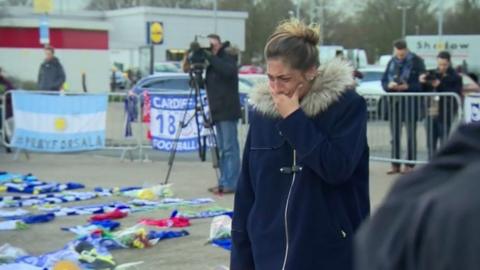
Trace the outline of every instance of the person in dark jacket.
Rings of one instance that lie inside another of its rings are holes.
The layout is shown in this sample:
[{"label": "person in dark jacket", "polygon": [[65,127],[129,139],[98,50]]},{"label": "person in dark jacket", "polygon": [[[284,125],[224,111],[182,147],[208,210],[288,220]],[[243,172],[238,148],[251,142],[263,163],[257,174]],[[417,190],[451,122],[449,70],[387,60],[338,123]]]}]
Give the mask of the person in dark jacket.
[{"label": "person in dark jacket", "polygon": [[[405,40],[398,40],[393,43],[394,51],[394,55],[388,64],[382,78],[382,87],[386,92],[395,93],[417,93],[423,91],[419,82],[419,75],[425,72],[425,66],[422,59],[408,50]],[[401,143],[402,123],[406,125],[407,139],[407,160],[412,161],[416,161],[417,147],[417,143],[416,132],[417,122],[421,116],[422,104],[422,100],[417,97],[388,97],[389,108],[388,112],[389,114],[391,134],[392,138],[391,143],[392,147],[391,154],[392,159],[401,160]],[[397,162],[393,162],[391,170],[387,174],[401,173],[401,164]],[[408,172],[412,170],[415,165],[406,163],[404,172]]]},{"label": "person in dark jacket", "polygon": [[[3,118],[2,115],[3,112],[1,106],[0,107],[0,127],[5,133],[5,140],[8,144],[12,135],[14,126],[13,121],[13,114],[12,99],[11,94],[6,94],[3,106],[5,106],[5,117]],[[10,91],[14,90],[14,86],[5,76],[1,67],[0,68],[0,85],[3,85],[4,91]],[[6,147],[6,152],[11,154],[11,149],[8,147]],[[5,123],[2,122],[4,118],[5,119]],[[1,101],[0,99],[0,104],[2,105]]]},{"label": "person in dark jacket", "polygon": [[212,119],[216,129],[217,141],[219,148],[220,160],[219,158],[220,176],[218,186],[208,189],[214,193],[232,193],[236,190],[236,185],[240,171],[240,153],[237,132],[237,128],[238,120],[241,116],[239,92],[238,87],[238,73],[236,57],[234,51],[229,42],[222,43],[218,35],[212,34],[208,36],[212,50],[212,54],[208,54],[208,60],[209,64],[206,70],[206,74],[205,81],[209,107]]},{"label": "person in dark jacket", "polygon": [[65,73],[63,68],[58,58],[54,56],[54,48],[49,46],[44,48],[45,55],[45,59],[41,65],[39,70],[37,86],[39,90],[47,90],[58,91],[63,89],[63,85],[66,79]]},{"label": "person in dark jacket", "polygon": [[319,67],[318,47],[319,29],[293,19],[279,25],[265,45],[269,83],[259,87],[253,97],[254,109],[244,151],[242,168],[235,196],[232,232],[231,270],[260,269],[325,269],[346,270],[352,267],[352,239],[357,228],[368,215],[370,211],[368,177],[369,152],[366,135],[367,112],[365,100],[347,86],[353,83],[353,67],[338,58]]},{"label": "person in dark jacket", "polygon": [[480,122],[459,127],[444,147],[431,159],[429,164],[408,175],[404,176],[397,181],[376,212],[358,231],[355,241],[355,264],[357,270],[452,270],[456,269],[467,270],[479,269],[480,257],[478,253],[480,246],[480,238],[476,236],[480,227],[480,196],[478,196],[480,167]]},{"label": "person in dark jacket", "polygon": [[[436,152],[438,143],[443,144],[449,135],[452,123],[457,117],[458,104],[457,100],[449,96],[444,97],[435,97],[431,99],[426,123],[427,131],[427,144],[429,155],[429,157],[432,157],[434,152]],[[451,58],[450,53],[446,51],[442,51],[437,56],[437,69],[434,71],[420,75],[419,81],[422,83],[425,92],[448,93],[454,93],[461,97],[463,85],[462,78],[451,66]]]}]

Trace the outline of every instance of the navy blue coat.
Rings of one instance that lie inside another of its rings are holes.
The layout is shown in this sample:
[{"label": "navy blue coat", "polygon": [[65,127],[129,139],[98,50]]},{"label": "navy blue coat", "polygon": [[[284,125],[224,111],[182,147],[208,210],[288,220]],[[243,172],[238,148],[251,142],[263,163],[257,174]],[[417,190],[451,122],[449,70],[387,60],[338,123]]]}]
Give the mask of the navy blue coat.
[{"label": "navy blue coat", "polygon": [[63,67],[57,57],[55,57],[50,60],[46,60],[41,64],[38,75],[38,79],[37,86],[39,90],[48,90],[59,91],[63,85],[66,79],[65,73]]},{"label": "navy blue coat", "polygon": [[257,110],[253,115],[244,153],[241,175],[237,186],[232,227],[232,237],[231,270],[248,269],[282,269],[285,263],[284,269],[327,269],[344,270],[352,268],[352,241],[354,232],[369,213],[368,159],[369,155],[366,134],[367,111],[364,99],[353,91],[346,91],[342,89],[325,110],[313,116],[306,115],[312,113],[306,104],[286,118],[282,119]]}]

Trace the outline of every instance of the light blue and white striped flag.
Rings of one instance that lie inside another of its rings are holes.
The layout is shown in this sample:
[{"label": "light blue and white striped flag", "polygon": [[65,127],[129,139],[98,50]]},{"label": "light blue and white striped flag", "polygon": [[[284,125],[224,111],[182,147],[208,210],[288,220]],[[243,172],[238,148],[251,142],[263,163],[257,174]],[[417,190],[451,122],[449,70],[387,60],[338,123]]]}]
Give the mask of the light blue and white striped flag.
[{"label": "light blue and white striped flag", "polygon": [[107,101],[107,95],[91,95],[73,96],[59,95],[58,93],[46,94],[31,93],[24,91],[14,91],[12,94],[15,127],[12,141],[13,147],[31,151],[48,152],[72,152],[99,149],[104,148],[105,144],[105,136]]}]

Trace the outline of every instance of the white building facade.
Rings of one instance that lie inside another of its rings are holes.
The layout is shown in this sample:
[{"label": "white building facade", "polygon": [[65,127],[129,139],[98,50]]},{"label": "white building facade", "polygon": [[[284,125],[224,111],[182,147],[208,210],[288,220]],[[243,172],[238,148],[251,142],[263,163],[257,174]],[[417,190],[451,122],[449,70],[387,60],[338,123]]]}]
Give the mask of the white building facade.
[{"label": "white building facade", "polygon": [[[124,69],[133,68],[141,68],[149,62],[149,55],[147,23],[158,22],[163,25],[163,42],[154,46],[154,62],[172,60],[189,47],[196,35],[205,36],[216,31],[223,40],[227,40],[241,52],[245,50],[245,22],[248,17],[247,12],[240,12],[178,9],[174,8],[135,7],[126,9],[102,12],[98,11],[70,11],[54,12],[48,15],[48,23],[50,30],[50,43],[55,49],[55,54],[60,60],[65,70],[70,91],[82,91],[82,72],[86,75],[87,88],[89,92],[104,92],[110,89],[110,74],[114,63],[121,65]],[[41,15],[33,13],[32,9],[18,8],[8,8],[0,14],[0,65],[8,74],[24,80],[36,81],[39,67],[44,57],[43,46],[39,40],[39,27]]]}]

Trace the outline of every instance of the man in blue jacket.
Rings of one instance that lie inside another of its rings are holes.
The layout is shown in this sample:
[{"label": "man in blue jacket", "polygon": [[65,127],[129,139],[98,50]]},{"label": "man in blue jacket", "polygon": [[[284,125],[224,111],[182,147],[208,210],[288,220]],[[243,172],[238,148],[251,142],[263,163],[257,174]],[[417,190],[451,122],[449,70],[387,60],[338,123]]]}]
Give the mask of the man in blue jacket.
[{"label": "man in blue jacket", "polygon": [[[416,129],[418,121],[422,114],[422,101],[417,97],[404,96],[400,97],[392,97],[388,99],[388,110],[392,140],[391,141],[392,148],[391,153],[391,158],[397,160],[402,159],[401,150],[401,142],[402,124],[404,123],[406,127],[407,137],[407,160],[412,161],[416,161],[417,147]],[[422,91],[419,79],[420,74],[425,73],[425,68],[423,60],[415,54],[409,51],[405,40],[398,40],[393,43],[394,51],[394,55],[388,64],[382,78],[382,87],[386,92],[395,93],[417,93]],[[387,174],[401,173],[401,164],[393,161],[391,170]],[[414,163],[405,164],[405,168],[404,172],[409,172],[414,168]]]}]

